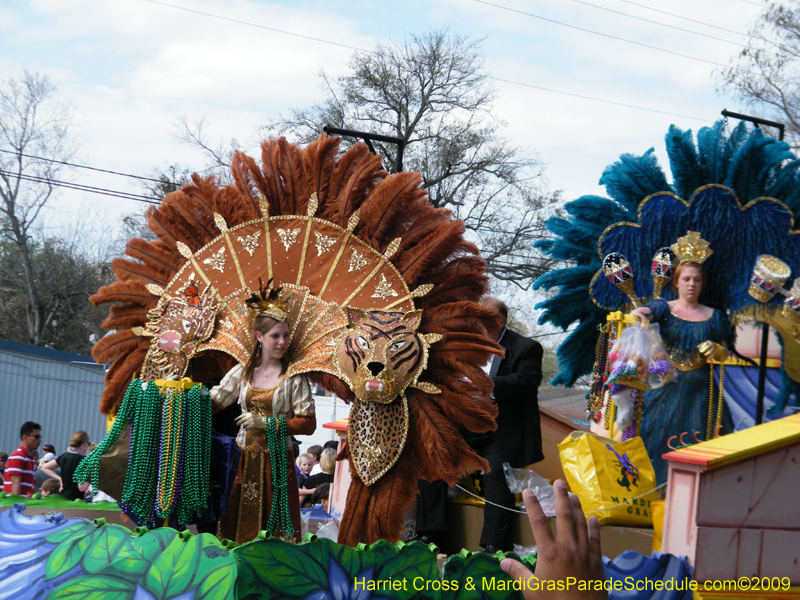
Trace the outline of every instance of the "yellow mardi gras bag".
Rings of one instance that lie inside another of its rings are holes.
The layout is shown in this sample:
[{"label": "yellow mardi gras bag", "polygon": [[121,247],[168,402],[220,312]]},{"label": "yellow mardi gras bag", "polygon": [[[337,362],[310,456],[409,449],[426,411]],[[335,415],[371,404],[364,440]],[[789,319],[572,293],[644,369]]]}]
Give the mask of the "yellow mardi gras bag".
[{"label": "yellow mardi gras bag", "polygon": [[561,464],[570,490],[580,498],[583,509],[587,517],[594,513],[602,524],[610,524],[632,526],[653,526],[651,503],[658,498],[654,471],[641,437],[637,437],[625,442],[619,442],[590,433],[575,431],[558,445]]}]

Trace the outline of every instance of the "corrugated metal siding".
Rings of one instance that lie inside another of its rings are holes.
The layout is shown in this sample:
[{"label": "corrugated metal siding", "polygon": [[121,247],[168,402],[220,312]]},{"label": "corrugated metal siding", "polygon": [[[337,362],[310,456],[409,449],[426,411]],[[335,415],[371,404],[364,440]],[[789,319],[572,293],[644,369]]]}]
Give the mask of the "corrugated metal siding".
[{"label": "corrugated metal siding", "polygon": [[67,362],[7,351],[0,348],[0,450],[10,453],[19,446],[19,427],[28,420],[42,424],[42,444],[51,443],[56,447],[57,453],[65,452],[73,431],[86,430],[92,442],[98,443],[106,433],[106,419],[99,411],[100,397],[104,387],[103,379],[104,371],[100,365]]}]

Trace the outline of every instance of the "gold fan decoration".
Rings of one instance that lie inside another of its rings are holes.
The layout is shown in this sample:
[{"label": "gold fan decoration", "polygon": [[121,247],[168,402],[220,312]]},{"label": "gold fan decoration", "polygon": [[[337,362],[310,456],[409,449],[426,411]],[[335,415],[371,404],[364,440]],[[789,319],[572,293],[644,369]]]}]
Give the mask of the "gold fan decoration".
[{"label": "gold fan decoration", "polygon": [[244,303],[263,281],[272,281],[290,328],[289,375],[305,373],[310,380],[354,403],[348,431],[348,452],[355,472],[339,532],[342,544],[398,539],[404,509],[414,498],[417,479],[458,481],[463,474],[488,467],[466,444],[457,429],[460,424],[476,432],[492,430],[496,413],[489,396],[493,384],[479,366],[502,349],[482,333],[495,327],[496,314],[477,303],[488,287],[483,264],[475,246],[463,239],[464,224],[428,202],[417,173],[386,174],[379,159],[360,143],[340,155],[338,138],[322,136],[304,149],[279,139],[262,143],[262,164],[239,152],[231,167],[234,182],[221,188],[218,179],[194,175],[191,182],[148,211],[148,225],[158,238],[154,241],[132,239],[125,250],[129,257],[112,262],[118,280],[91,298],[95,304],[112,303],[104,327],[117,330],[97,343],[92,356],[110,364],[100,410],[113,414],[135,372],[145,379],[164,379],[185,376],[212,386],[237,362],[245,362],[252,348],[251,313]]}]

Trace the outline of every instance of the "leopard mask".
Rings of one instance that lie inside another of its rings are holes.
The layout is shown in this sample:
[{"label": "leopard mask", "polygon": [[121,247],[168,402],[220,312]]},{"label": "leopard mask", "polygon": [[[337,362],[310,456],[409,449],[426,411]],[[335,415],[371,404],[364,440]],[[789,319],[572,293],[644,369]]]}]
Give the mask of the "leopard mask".
[{"label": "leopard mask", "polygon": [[408,432],[408,407],[405,391],[410,385],[433,393],[438,391],[433,385],[418,381],[427,364],[428,346],[442,338],[437,334],[421,334],[417,332],[423,311],[412,311],[407,313],[386,311],[366,311],[347,307],[348,327],[338,340],[335,354],[339,376],[347,383],[356,396],[348,423],[348,440],[353,464],[361,480],[367,485],[373,484],[393,466],[403,450]]}]

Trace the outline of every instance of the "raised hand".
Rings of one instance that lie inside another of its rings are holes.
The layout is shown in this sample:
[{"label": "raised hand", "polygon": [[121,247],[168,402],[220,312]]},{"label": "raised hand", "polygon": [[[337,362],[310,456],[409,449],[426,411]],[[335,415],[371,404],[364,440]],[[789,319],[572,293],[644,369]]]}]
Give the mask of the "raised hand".
[{"label": "raised hand", "polygon": [[538,547],[538,554],[535,575],[518,561],[504,558],[500,567],[513,578],[523,582],[522,590],[526,600],[606,600],[609,594],[601,587],[605,577],[600,548],[599,522],[595,516],[589,517],[588,526],[577,496],[568,494],[565,483],[558,479],[554,484],[556,511],[556,536],[552,534],[547,518],[531,490],[524,490],[523,498],[533,534]]}]

